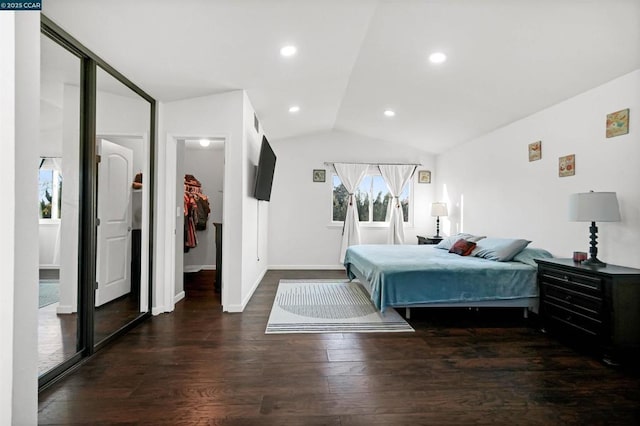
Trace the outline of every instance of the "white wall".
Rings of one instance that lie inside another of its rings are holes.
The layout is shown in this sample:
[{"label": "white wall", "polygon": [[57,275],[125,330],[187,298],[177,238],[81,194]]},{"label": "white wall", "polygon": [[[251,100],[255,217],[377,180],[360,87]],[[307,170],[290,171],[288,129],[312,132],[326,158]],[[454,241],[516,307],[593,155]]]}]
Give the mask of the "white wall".
[{"label": "white wall", "polygon": [[207,221],[207,229],[197,231],[198,246],[184,254],[184,267],[186,272],[194,272],[204,269],[215,269],[216,252],[215,247],[215,228],[212,223],[222,221],[224,157],[224,146],[219,146],[218,149],[208,148],[186,148],[184,152],[184,172],[178,176],[179,182],[183,182],[182,178],[185,173],[194,175],[202,184],[202,193],[207,196],[212,210]]},{"label": "white wall", "polygon": [[62,169],[63,182],[62,201],[60,247],[60,302],[57,308],[57,314],[73,313],[77,311],[79,217],[80,193],[80,113],[79,90],[77,86],[65,85],[63,92],[64,93],[62,125],[63,130]]},{"label": "white wall", "polygon": [[244,307],[266,273],[269,262],[267,249],[268,243],[269,214],[270,204],[263,201],[259,201],[253,197],[256,167],[258,163],[262,137],[262,129],[257,133],[254,124],[254,110],[247,95],[243,91],[243,125],[242,129],[244,154],[242,165],[242,192],[243,202],[242,219],[243,223],[242,230],[242,257],[244,274],[242,280],[242,306]]},{"label": "white wall", "polygon": [[[150,126],[150,104],[144,99],[140,97],[133,97],[124,96],[104,91],[98,90],[96,94],[96,135],[108,137],[109,135],[128,136],[139,136],[144,134],[148,134]],[[97,75],[103,75],[103,81],[111,81],[113,77],[105,77],[102,72]],[[116,82],[123,87],[122,83]],[[134,92],[130,92],[134,95],[137,96]]]},{"label": "white wall", "polygon": [[[270,268],[278,269],[287,268],[343,268],[339,261],[342,226],[330,224],[332,211],[331,206],[332,195],[331,170],[324,162],[377,162],[420,163],[418,170],[432,170],[432,178],[438,176],[434,167],[435,159],[433,155],[416,149],[339,131],[333,131],[272,142],[272,146],[277,157],[270,207],[269,238],[269,250]],[[405,244],[417,244],[416,235],[435,235],[435,219],[430,217],[430,204],[436,200],[434,184],[417,184],[417,172],[413,178],[413,226],[405,226]],[[361,226],[362,244],[386,243],[388,227],[373,227]],[[312,178],[312,169],[326,169],[326,183],[313,183]]]},{"label": "white wall", "polygon": [[[589,224],[584,222],[569,222],[567,218],[569,193],[599,191],[617,191],[623,221],[615,223],[599,223],[598,256],[602,261],[640,268],[640,248],[637,243],[640,239],[640,132],[640,69],[629,74],[469,142],[440,156],[438,160],[438,191],[455,204],[464,196],[464,231],[495,236],[528,238],[533,241],[531,245],[548,249],[557,257],[570,257],[573,251],[589,251]],[[607,139],[605,135],[606,114],[630,107],[630,134]],[[570,154],[576,155],[576,175],[569,177],[558,178],[558,157]],[[527,144],[538,140],[542,140],[542,160],[528,162]],[[459,209],[452,212],[452,230],[460,226]]]},{"label": "white wall", "polygon": [[39,125],[40,75],[40,14],[32,12],[17,12],[3,11],[0,15],[0,145],[3,151],[0,161],[0,197],[7,207],[0,210],[0,282],[2,286],[2,296],[0,300],[0,340],[2,344],[0,351],[0,425],[31,425],[37,423],[37,380],[38,242],[38,214],[37,203],[25,203],[24,200],[37,200],[37,181]]},{"label": "white wall", "polygon": [[[162,105],[162,121],[159,125],[163,130],[158,136],[158,157],[169,160],[158,165],[158,176],[164,177],[171,154],[168,150],[176,148],[178,139],[206,137],[224,138],[226,142],[225,147],[225,162],[223,230],[223,242],[222,301],[224,311],[241,312],[253,292],[242,283],[259,281],[255,265],[259,263],[252,257],[244,257],[243,246],[253,237],[245,228],[243,212],[245,208],[252,208],[247,189],[247,137],[245,132],[246,96],[241,90],[221,94],[167,103]],[[183,199],[179,199],[168,210],[166,205],[158,205],[158,211],[171,210],[165,220],[164,229],[159,229],[158,239],[166,242],[167,232],[173,232],[173,228],[168,224],[175,221],[175,211],[180,207]],[[171,177],[172,183],[159,181],[159,191],[173,191],[176,179]],[[158,273],[166,274],[163,264],[169,253],[164,253],[163,258],[158,260],[159,268]],[[173,310],[165,296],[165,306],[159,307],[153,312]],[[163,288],[157,288],[158,292],[167,295],[166,290],[171,284],[158,282]],[[251,126],[254,119],[251,115]],[[183,253],[175,253],[177,257]]]},{"label": "white wall", "polygon": [[51,222],[44,222],[39,224],[39,231],[38,235],[39,239],[39,269],[59,269],[60,265],[59,259],[55,259],[55,251],[56,243],[60,226],[60,221],[53,221]]}]

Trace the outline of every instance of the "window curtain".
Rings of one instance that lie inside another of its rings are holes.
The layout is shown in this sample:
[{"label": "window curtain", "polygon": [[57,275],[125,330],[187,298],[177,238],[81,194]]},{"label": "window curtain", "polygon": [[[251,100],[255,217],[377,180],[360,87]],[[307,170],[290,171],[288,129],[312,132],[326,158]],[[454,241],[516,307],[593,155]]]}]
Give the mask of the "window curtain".
[{"label": "window curtain", "polygon": [[337,174],[343,184],[348,191],[349,197],[347,209],[343,227],[340,255],[340,263],[344,262],[347,247],[351,245],[356,245],[360,243],[359,219],[357,205],[354,201],[355,199],[354,192],[366,174],[368,168],[368,164],[358,164],[334,163],[334,167]]},{"label": "window curtain", "polygon": [[399,198],[404,187],[412,176],[416,168],[416,165],[379,165],[379,169],[393,198],[389,201],[386,219],[389,223],[389,228],[387,240],[387,244],[403,244],[404,240],[403,221],[403,213]]}]

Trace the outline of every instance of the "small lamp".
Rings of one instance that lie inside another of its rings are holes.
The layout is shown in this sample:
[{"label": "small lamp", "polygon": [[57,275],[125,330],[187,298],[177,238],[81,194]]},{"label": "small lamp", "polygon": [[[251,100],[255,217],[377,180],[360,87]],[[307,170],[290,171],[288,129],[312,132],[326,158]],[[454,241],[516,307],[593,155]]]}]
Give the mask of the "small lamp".
[{"label": "small lamp", "polygon": [[434,237],[438,239],[443,238],[439,234],[439,216],[447,216],[448,214],[447,208],[447,204],[443,202],[436,202],[432,203],[431,210],[431,216],[436,218],[436,227],[437,231]]},{"label": "small lamp", "polygon": [[592,192],[571,194],[569,201],[569,220],[574,221],[591,222],[590,231],[590,258],[582,263],[584,265],[590,265],[603,267],[607,264],[597,259],[597,235],[598,229],[596,225],[596,221],[613,222],[621,220],[618,202],[615,192]]}]

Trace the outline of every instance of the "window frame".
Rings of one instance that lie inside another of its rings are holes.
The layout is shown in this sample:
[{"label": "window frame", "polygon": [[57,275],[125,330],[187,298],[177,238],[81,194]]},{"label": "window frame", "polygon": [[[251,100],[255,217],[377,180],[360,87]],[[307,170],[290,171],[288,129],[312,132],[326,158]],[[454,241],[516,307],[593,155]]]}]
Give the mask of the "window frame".
[{"label": "window frame", "polygon": [[[344,221],[337,221],[333,220],[333,183],[334,177],[339,177],[335,171],[331,171],[330,178],[326,180],[329,182],[329,219],[329,224],[328,226],[333,228],[338,227],[342,228],[344,225]],[[403,222],[404,228],[413,228],[414,224],[414,188],[415,188],[413,176],[407,183],[409,186],[409,197],[408,220]],[[388,228],[390,221],[370,221],[359,221],[359,226],[366,228]],[[382,176],[378,169],[370,169],[364,176]],[[372,218],[372,207],[373,199],[370,192],[369,203],[369,217]]]}]

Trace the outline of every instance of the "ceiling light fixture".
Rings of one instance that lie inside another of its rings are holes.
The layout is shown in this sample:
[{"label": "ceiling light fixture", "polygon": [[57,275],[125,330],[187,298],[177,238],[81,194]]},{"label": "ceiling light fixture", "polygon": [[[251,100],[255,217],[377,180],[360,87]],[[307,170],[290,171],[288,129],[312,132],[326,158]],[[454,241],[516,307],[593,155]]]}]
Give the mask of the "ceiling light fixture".
[{"label": "ceiling light fixture", "polygon": [[384,115],[388,117],[393,117],[395,116],[395,112],[392,110],[388,109],[384,111]]},{"label": "ceiling light fixture", "polygon": [[434,52],[429,56],[429,60],[431,63],[438,64],[442,63],[446,61],[447,57],[444,53],[440,52]]},{"label": "ceiling light fixture", "polygon": [[206,148],[207,147],[210,145],[211,141],[207,139],[201,139],[199,142],[201,146]]},{"label": "ceiling light fixture", "polygon": [[288,111],[291,113],[296,113],[300,111],[300,107],[296,105],[292,106],[291,106]]},{"label": "ceiling light fixture", "polygon": [[280,50],[280,54],[285,57],[289,57],[295,55],[297,51],[297,49],[295,46],[291,45],[289,45],[282,47]]}]

